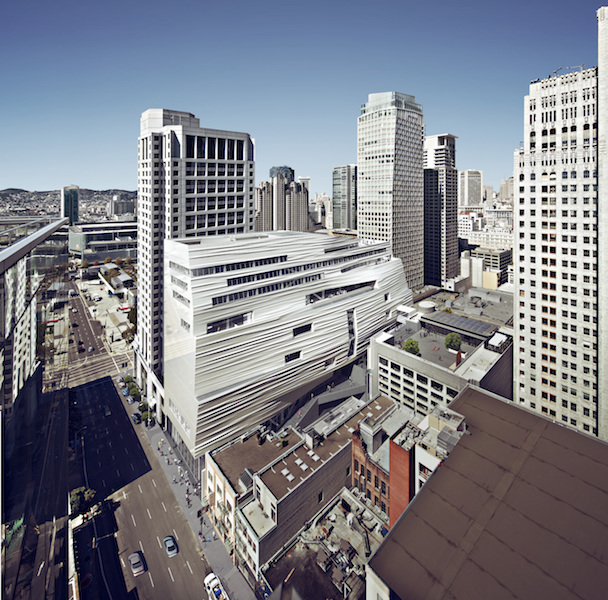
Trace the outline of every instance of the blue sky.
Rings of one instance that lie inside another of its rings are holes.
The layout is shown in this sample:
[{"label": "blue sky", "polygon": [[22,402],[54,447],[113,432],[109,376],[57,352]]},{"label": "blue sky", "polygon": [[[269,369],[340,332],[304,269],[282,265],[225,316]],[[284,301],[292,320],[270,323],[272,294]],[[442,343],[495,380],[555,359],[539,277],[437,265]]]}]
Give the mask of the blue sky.
[{"label": "blue sky", "polygon": [[270,166],[288,164],[300,176],[310,176],[312,192],[331,192],[331,167],[356,162],[356,119],[369,93],[395,90],[412,95],[423,106],[426,134],[449,133],[457,136],[457,168],[484,170],[484,181],[498,188],[501,179],[512,175],[513,152],[522,138],[523,99],[530,81],[576,65],[597,66],[597,2],[514,0],[507,3],[481,2],[334,1],[280,2],[263,0],[255,2],[157,1],[26,0],[1,3],[2,35],[0,39],[0,110],[4,117],[0,161],[0,189],[48,190],[71,184],[90,189],[137,189],[137,142],[140,114],[148,108],[167,108],[195,113],[204,127],[246,131],[256,140],[256,181],[266,180]]}]

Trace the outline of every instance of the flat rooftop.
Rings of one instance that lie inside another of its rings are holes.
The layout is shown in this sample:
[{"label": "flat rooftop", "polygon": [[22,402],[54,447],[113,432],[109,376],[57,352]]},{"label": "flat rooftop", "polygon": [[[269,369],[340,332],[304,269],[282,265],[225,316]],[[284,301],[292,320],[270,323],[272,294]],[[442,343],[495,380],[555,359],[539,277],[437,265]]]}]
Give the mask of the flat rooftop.
[{"label": "flat rooftop", "polygon": [[561,425],[476,388],[468,387],[449,407],[465,417],[468,430],[403,513],[371,560],[370,565],[382,580],[401,598],[448,598],[537,599],[605,598],[608,582],[608,443]]},{"label": "flat rooftop", "polygon": [[239,492],[238,481],[244,470],[248,469],[254,473],[262,469],[269,464],[275,461],[283,454],[287,452],[295,445],[301,443],[301,437],[292,430],[288,428],[285,437],[271,441],[267,439],[260,445],[254,431],[248,438],[243,437],[239,440],[219,448],[210,454],[235,491]]},{"label": "flat rooftop", "polygon": [[336,419],[335,411],[331,411],[312,426],[317,430],[331,431],[312,450],[304,445],[296,447],[292,451],[287,453],[279,460],[271,464],[259,475],[274,497],[279,501],[293,490],[352,440],[352,434],[361,420],[367,417],[377,418],[392,406],[393,402],[387,398],[380,396],[364,406],[344,422],[338,426],[338,421],[331,425],[332,420]]}]

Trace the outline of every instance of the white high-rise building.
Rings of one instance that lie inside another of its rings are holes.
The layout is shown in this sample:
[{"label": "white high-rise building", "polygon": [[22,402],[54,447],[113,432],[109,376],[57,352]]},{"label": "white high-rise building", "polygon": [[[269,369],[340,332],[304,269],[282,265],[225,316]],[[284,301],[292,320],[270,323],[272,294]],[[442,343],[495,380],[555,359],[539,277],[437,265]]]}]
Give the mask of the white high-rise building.
[{"label": "white high-rise building", "polygon": [[142,113],[138,152],[138,327],[135,344],[136,377],[151,405],[156,406],[161,420],[163,411],[163,319],[165,307],[163,298],[164,248],[165,239],[184,237],[215,236],[253,231],[254,205],[254,144],[249,134],[201,128],[199,120],[191,113],[161,109],[150,109]]},{"label": "white high-rise building", "polygon": [[459,209],[476,208],[481,208],[483,204],[484,190],[483,179],[483,175],[482,171],[476,170],[464,170],[459,173],[459,194],[458,203]]},{"label": "white high-rise building", "polygon": [[357,229],[356,213],[357,209],[357,165],[352,164],[334,167],[332,175],[333,221],[333,227],[337,229]]},{"label": "white high-rise building", "polygon": [[365,245],[359,240],[327,235],[283,231],[196,239],[166,240],[165,283],[167,292],[165,332],[165,407],[167,418],[167,432],[178,444],[184,458],[194,470],[200,470],[197,462],[206,451],[229,441],[275,416],[340,368],[352,362],[366,350],[372,336],[397,322],[397,307],[411,299],[400,261],[392,257],[388,243]]},{"label": "white high-rise building", "polygon": [[357,227],[361,238],[366,241],[382,240],[391,242],[394,255],[402,260],[408,285],[415,291],[424,285],[424,210],[423,187],[423,118],[422,109],[413,96],[395,92],[369,94],[367,103],[362,104],[358,122]]},{"label": "white high-rise building", "polygon": [[529,95],[525,97],[524,138],[523,148],[515,152],[514,170],[515,188],[515,226],[514,267],[518,306],[514,306],[515,352],[514,359],[515,401],[519,404],[586,432],[608,439],[608,420],[605,413],[606,376],[602,367],[607,363],[603,350],[608,344],[602,330],[606,308],[602,297],[605,277],[597,262],[606,244],[606,228],[601,228],[603,204],[608,182],[598,178],[598,171],[603,174],[606,148],[606,119],[601,103],[606,101],[608,11],[603,8],[598,11],[599,27],[600,67],[578,70],[532,82]]}]

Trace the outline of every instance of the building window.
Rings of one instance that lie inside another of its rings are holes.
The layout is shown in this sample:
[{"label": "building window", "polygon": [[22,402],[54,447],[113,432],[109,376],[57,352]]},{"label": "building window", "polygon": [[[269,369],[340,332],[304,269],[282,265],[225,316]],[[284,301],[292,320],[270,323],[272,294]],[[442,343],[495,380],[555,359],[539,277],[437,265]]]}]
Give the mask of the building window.
[{"label": "building window", "polygon": [[285,356],[285,363],[286,363],[299,359],[301,355],[301,351],[297,351],[289,354]]}]

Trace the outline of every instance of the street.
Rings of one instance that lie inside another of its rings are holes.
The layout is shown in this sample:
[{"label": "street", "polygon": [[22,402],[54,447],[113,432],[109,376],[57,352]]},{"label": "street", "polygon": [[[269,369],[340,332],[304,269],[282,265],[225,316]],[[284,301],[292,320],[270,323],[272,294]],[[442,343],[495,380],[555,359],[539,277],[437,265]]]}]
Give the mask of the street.
[{"label": "street", "polygon": [[[129,406],[118,392],[115,382],[109,376],[77,387],[77,405],[81,415],[85,478],[88,488],[97,490],[96,500],[109,499],[101,516],[93,518],[97,545],[95,557],[104,582],[97,582],[97,586],[107,587],[108,597],[115,591],[120,594],[125,587],[127,595],[137,588],[137,598],[198,598],[204,595],[202,581],[210,570],[198,543],[152,450],[143,430],[144,424],[133,425],[127,413]],[[147,565],[146,573],[133,578],[127,558],[135,551],[142,551]],[[175,557],[168,558],[161,541],[168,535],[174,535],[179,551]],[[116,555],[120,558],[121,573],[117,573],[114,563]],[[109,406],[110,415],[106,415],[101,406]],[[110,524],[115,519],[114,533]]]}]

